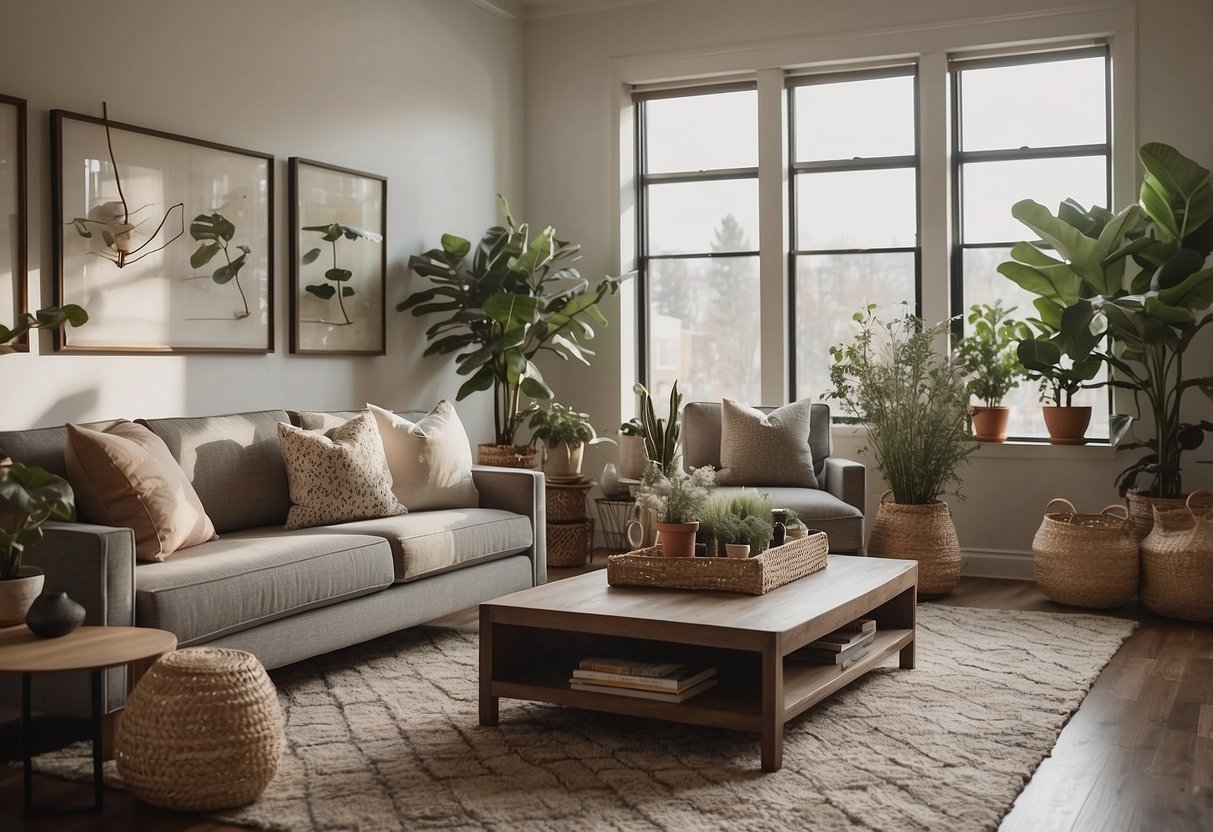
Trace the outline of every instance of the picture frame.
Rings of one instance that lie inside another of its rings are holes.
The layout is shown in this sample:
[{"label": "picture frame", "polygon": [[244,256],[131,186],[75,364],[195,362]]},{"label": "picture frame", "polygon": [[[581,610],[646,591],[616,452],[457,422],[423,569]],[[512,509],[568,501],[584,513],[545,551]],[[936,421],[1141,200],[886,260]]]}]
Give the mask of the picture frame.
[{"label": "picture frame", "polygon": [[269,353],[274,349],[274,159],[273,155],[80,114],[51,110],[52,203],[55,305],[76,303],[89,310],[89,327],[55,332],[56,351],[115,353]]},{"label": "picture frame", "polygon": [[[24,99],[0,94],[0,325],[12,327],[21,313],[27,311],[28,297],[27,104]],[[28,352],[29,338],[27,333],[5,345],[0,345],[0,352]]]},{"label": "picture frame", "polygon": [[387,177],[297,157],[289,158],[290,307],[290,350],[291,354],[362,355],[386,354]]}]

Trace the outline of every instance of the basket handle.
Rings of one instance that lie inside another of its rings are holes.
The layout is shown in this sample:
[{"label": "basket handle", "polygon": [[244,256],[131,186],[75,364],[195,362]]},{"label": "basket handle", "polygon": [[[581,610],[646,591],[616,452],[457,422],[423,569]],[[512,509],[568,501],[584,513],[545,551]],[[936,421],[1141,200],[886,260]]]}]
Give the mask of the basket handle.
[{"label": "basket handle", "polygon": [[1206,498],[1213,498],[1213,492],[1202,488],[1191,493],[1186,500],[1185,504],[1194,520],[1209,518],[1213,515],[1213,506],[1205,510],[1203,514],[1198,515],[1195,508],[1193,508],[1192,503],[1193,498],[1200,496]]},{"label": "basket handle", "polygon": [[1050,510],[1055,503],[1063,503],[1068,507],[1070,515],[1077,514],[1077,511],[1075,507],[1068,499],[1059,497],[1051,499],[1046,506],[1044,513],[1046,514],[1050,513]]},{"label": "basket handle", "polygon": [[1115,517],[1123,520],[1119,531],[1123,531],[1130,523],[1128,507],[1121,504],[1113,504],[1106,507],[1100,511],[1100,515]]},{"label": "basket handle", "polygon": [[882,503],[887,501],[885,498],[889,495],[893,493],[891,488],[881,493],[878,502]]}]

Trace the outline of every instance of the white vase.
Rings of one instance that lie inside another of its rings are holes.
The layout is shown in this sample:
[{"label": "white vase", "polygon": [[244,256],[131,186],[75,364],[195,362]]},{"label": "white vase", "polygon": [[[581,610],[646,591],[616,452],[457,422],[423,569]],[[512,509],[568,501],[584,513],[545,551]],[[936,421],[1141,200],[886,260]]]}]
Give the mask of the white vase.
[{"label": "white vase", "polygon": [[607,463],[604,467],[598,481],[598,485],[606,497],[614,499],[627,497],[630,491],[626,484],[621,483],[618,471],[614,463]]},{"label": "white vase", "polygon": [[9,626],[23,623],[30,606],[42,591],[45,577],[40,569],[30,566],[23,566],[18,571],[18,577],[12,579],[0,580],[0,627]]},{"label": "white vase", "polygon": [[748,558],[751,550],[750,544],[743,544],[725,543],[726,554],[730,558]]}]

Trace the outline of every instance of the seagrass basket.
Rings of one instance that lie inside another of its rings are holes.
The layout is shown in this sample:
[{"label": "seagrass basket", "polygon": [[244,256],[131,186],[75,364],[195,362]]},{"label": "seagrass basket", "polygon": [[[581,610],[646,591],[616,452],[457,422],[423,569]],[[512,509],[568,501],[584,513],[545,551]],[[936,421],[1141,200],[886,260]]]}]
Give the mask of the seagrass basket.
[{"label": "seagrass basket", "polygon": [[582,521],[589,516],[587,496],[590,489],[594,487],[596,481],[587,479],[577,483],[553,483],[549,481],[545,486],[546,516],[548,522],[565,522]]},{"label": "seagrass basket", "polygon": [[534,448],[527,446],[517,446],[499,445],[491,443],[480,443],[477,447],[477,464],[499,467],[530,469],[534,467],[536,453]]},{"label": "seagrass basket", "polygon": [[[1065,498],[1056,498],[1047,504],[1042,522],[1033,540],[1035,579],[1042,592],[1056,602],[1086,608],[1110,608],[1120,606],[1133,598],[1137,590],[1139,570],[1139,550],[1127,509],[1119,505],[1108,506],[1097,514],[1082,514]],[[1064,504],[1069,511],[1050,513],[1055,504]]]},{"label": "seagrass basket", "polygon": [[593,519],[586,519],[578,522],[568,523],[548,523],[546,527],[547,549],[547,562],[548,566],[563,567],[579,566],[586,563],[592,549],[594,523]]},{"label": "seagrass basket", "polygon": [[1192,621],[1213,622],[1213,510],[1197,511],[1197,503],[1207,501],[1211,492],[1201,490],[1190,495],[1183,508],[1171,510],[1156,510],[1153,529],[1142,543],[1142,576],[1141,597],[1144,604],[1157,614]]},{"label": "seagrass basket", "polygon": [[232,648],[187,648],[165,655],[145,674],[129,698],[115,737],[115,755],[119,773],[132,794],[148,803],[173,810],[202,811],[242,806],[256,799],[272,779],[278,767],[282,745],[283,718],[274,687],[260,662],[252,654]]},{"label": "seagrass basket", "polygon": [[887,491],[881,495],[878,511],[867,547],[868,556],[917,560],[919,566],[917,591],[919,595],[942,595],[952,591],[959,579],[961,561],[959,543],[948,504],[942,501],[931,504],[902,504],[885,499],[893,492]]},{"label": "seagrass basket", "polygon": [[1203,489],[1192,494],[1174,498],[1151,497],[1134,489],[1127,492],[1126,497],[1131,521],[1134,532],[1139,541],[1144,540],[1151,530],[1154,520],[1154,512],[1156,508],[1162,511],[1184,509],[1187,505],[1188,496],[1196,496],[1194,507],[1213,508],[1213,494]]}]

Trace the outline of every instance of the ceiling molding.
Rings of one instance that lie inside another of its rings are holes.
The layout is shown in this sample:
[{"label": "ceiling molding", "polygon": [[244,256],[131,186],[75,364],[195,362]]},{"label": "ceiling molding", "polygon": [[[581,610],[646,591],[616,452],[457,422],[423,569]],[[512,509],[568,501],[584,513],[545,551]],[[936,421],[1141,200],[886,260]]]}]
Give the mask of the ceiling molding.
[{"label": "ceiling molding", "polygon": [[521,0],[525,19],[537,19],[576,15],[619,8],[663,2],[665,0]]},{"label": "ceiling molding", "polygon": [[525,14],[523,8],[518,0],[469,0],[472,4],[496,16],[510,20],[521,20]]}]

